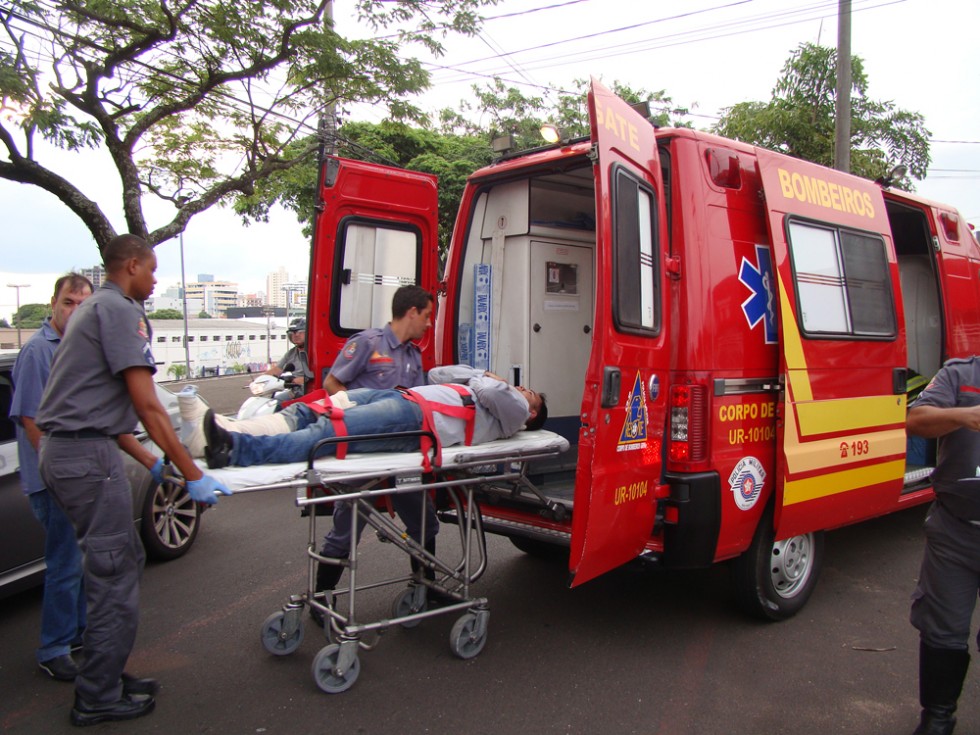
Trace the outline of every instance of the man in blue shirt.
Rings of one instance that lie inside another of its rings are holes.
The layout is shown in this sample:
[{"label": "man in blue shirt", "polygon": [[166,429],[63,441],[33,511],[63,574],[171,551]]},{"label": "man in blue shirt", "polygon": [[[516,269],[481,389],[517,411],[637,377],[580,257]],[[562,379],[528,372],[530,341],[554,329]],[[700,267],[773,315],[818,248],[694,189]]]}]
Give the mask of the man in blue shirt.
[{"label": "man in blue shirt", "polygon": [[91,282],[81,274],[69,273],[56,281],[51,304],[52,313],[21,349],[13,369],[14,390],[10,415],[16,426],[21,483],[35,516],[45,529],[45,573],[40,642],[36,655],[40,669],[51,678],[61,681],[74,681],[78,667],[70,654],[73,645],[79,645],[86,620],[86,605],[82,585],[81,555],[71,523],[45,487],[38,470],[38,451],[41,433],[34,421],[49,374],[54,355],[73,312],[93,291]]}]

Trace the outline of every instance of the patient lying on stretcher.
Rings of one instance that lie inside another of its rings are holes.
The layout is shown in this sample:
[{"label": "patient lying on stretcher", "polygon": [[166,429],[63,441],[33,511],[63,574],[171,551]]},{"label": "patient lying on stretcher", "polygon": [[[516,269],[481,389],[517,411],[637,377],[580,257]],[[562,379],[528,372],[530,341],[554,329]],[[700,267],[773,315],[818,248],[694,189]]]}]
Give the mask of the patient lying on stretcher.
[{"label": "patient lying on stretcher", "polygon": [[[328,397],[318,404],[295,403],[278,413],[256,419],[237,421],[218,416],[209,408],[200,419],[201,423],[187,443],[192,456],[205,456],[209,468],[306,461],[313,447],[322,440],[339,436],[385,435],[425,429],[435,434],[438,448],[462,443],[473,445],[509,437],[521,430],[539,430],[548,416],[544,396],[521,386],[512,387],[496,375],[465,366],[451,366],[430,370],[429,381],[448,381],[407,390],[360,389],[349,391],[345,398]],[[416,436],[385,438],[325,445],[318,455],[370,452],[416,451],[427,442]]]}]

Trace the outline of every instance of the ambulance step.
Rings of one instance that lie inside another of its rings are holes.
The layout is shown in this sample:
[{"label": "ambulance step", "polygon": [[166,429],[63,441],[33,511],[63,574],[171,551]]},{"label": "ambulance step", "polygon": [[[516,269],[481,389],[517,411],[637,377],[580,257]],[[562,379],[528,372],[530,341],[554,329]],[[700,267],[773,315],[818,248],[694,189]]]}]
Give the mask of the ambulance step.
[{"label": "ambulance step", "polygon": [[[485,532],[511,537],[516,536],[549,542],[557,545],[570,546],[571,534],[568,532],[535,526],[530,524],[501,518],[490,518],[483,516],[482,523]],[[456,524],[457,518],[454,510],[447,510],[439,513],[439,519],[444,522]]]}]

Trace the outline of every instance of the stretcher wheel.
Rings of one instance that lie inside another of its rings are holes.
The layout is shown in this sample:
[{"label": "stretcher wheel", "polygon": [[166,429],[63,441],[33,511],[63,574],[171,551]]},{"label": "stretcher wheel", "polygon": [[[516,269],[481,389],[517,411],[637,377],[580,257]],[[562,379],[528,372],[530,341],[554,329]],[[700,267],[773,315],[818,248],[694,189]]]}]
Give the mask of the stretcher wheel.
[{"label": "stretcher wheel", "polygon": [[342,676],[338,676],[335,670],[340,652],[340,644],[331,644],[320,650],[314,659],[312,665],[312,671],[314,679],[319,689],[330,694],[341,693],[353,686],[359,676],[360,666],[359,658],[355,655],[350,666]]},{"label": "stretcher wheel", "polygon": [[487,632],[485,628],[481,635],[479,621],[477,615],[472,613],[466,613],[457,620],[450,633],[450,648],[457,657],[464,659],[469,659],[478,655],[483,649],[487,640]]},{"label": "stretcher wheel", "polygon": [[280,611],[271,615],[263,622],[260,632],[261,641],[265,649],[273,655],[282,656],[288,655],[297,650],[303,640],[304,632],[302,621],[290,636],[283,638],[281,634],[284,628],[285,614]]},{"label": "stretcher wheel", "polygon": [[[415,588],[409,587],[397,595],[392,604],[391,613],[393,618],[399,618],[426,610],[426,601],[424,595],[422,598],[422,603],[420,607],[416,607],[414,603],[415,595]],[[407,629],[416,627],[422,620],[418,619],[399,623],[402,627]]]}]

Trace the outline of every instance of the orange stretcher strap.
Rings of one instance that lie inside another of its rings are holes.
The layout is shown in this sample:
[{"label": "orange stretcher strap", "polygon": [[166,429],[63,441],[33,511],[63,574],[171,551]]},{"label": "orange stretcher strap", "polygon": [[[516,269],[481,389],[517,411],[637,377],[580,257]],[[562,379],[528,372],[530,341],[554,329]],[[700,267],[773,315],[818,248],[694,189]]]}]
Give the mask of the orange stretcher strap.
[{"label": "orange stretcher strap", "polygon": [[[466,446],[470,446],[474,435],[475,415],[475,405],[471,392],[462,386],[454,384],[446,384],[446,387],[452,388],[458,392],[464,405],[453,406],[428,400],[420,394],[409,389],[401,390],[405,399],[413,402],[420,406],[423,417],[423,430],[428,431],[435,437],[434,458],[436,466],[441,466],[441,442],[434,423],[433,412],[464,420],[465,424],[464,442]],[[431,440],[424,436],[420,441],[423,458],[423,471],[432,472],[432,463],[429,458],[429,450],[433,448]]]},{"label": "orange stretcher strap", "polygon": [[[306,404],[311,410],[318,414],[327,416],[331,422],[336,437],[344,437],[348,435],[344,418],[344,410],[333,405],[327,392],[323,389],[318,389],[296,399],[283,403],[284,407],[299,402]],[[337,459],[346,459],[348,445],[345,441],[337,444],[335,455]]]}]

